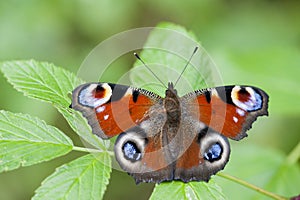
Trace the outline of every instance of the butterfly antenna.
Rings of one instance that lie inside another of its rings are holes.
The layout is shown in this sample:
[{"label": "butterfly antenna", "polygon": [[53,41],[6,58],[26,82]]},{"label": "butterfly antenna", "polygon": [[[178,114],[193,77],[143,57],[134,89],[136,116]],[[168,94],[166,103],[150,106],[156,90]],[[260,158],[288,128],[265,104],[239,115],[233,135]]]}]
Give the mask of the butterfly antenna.
[{"label": "butterfly antenna", "polygon": [[185,66],[178,78],[175,83],[174,86],[174,88],[182,76],[187,67],[191,61],[192,57],[194,56],[198,49],[198,46],[196,46],[193,52]]},{"label": "butterfly antenna", "polygon": [[143,64],[153,75],[166,89],[167,87],[161,80],[148,66],[139,56],[136,52],[134,52],[134,56],[143,63]]}]

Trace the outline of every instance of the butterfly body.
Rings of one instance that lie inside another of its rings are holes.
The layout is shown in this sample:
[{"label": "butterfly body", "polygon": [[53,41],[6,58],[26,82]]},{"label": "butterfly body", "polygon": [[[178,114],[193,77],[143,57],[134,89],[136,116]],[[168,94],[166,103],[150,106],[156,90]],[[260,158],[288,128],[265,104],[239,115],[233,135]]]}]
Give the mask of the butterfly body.
[{"label": "butterfly body", "polygon": [[71,107],[83,113],[91,126],[93,133],[104,139],[118,135],[114,149],[116,158],[122,169],[132,175],[137,183],[142,182],[152,182],[159,183],[163,181],[180,180],[184,182],[195,181],[208,181],[212,175],[223,169],[229,159],[230,149],[228,138],[239,140],[246,136],[246,132],[259,115],[267,115],[267,109],[268,97],[266,93],[257,88],[249,86],[227,86],[195,91],[179,97],[172,83],[168,84],[164,98],[146,90],[108,83],[88,83],[77,87],[73,92],[73,98]]}]

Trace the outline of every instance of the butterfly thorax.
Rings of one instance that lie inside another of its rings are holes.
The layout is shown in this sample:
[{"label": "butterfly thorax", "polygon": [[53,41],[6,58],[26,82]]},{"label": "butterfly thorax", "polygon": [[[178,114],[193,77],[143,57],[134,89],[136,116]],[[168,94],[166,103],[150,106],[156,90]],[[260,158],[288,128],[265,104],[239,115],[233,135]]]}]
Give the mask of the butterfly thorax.
[{"label": "butterfly thorax", "polygon": [[169,83],[168,85],[168,89],[166,91],[166,96],[164,100],[164,107],[166,111],[167,115],[167,121],[170,123],[179,123],[180,115],[181,115],[180,108],[180,103],[178,95],[177,97],[177,92],[174,88],[173,83]]}]

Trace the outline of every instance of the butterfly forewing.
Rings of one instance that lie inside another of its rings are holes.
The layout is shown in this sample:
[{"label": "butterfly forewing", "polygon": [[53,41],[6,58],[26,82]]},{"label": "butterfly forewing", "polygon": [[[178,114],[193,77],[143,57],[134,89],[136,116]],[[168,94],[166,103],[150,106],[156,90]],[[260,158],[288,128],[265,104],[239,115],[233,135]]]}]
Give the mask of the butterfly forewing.
[{"label": "butterfly forewing", "polygon": [[183,100],[187,102],[191,115],[193,115],[209,127],[229,138],[236,140],[239,140],[247,136],[246,131],[251,128],[252,123],[256,120],[258,116],[268,115],[268,95],[262,90],[258,88],[249,86],[223,86],[219,87],[195,91],[182,97]]},{"label": "butterfly forewing", "polygon": [[96,134],[102,138],[109,138],[119,134],[128,129],[135,126],[144,120],[151,106],[158,103],[162,99],[158,96],[145,90],[133,88],[128,86],[112,84],[110,83],[88,83],[78,87],[73,91],[72,108],[81,112],[88,119],[88,123],[91,125],[93,133]]}]

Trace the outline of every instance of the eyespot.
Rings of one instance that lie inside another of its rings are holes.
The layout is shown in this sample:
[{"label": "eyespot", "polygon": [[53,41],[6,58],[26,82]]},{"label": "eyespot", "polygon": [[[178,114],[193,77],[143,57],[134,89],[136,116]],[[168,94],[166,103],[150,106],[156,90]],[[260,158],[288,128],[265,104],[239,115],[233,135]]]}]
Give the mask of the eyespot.
[{"label": "eyespot", "polygon": [[116,141],[114,148],[115,156],[117,161],[122,169],[127,172],[132,173],[136,173],[142,170],[141,167],[142,165],[141,160],[143,159],[145,152],[144,153],[147,142],[147,139],[145,138],[145,134],[142,129],[138,128],[139,127],[135,127],[119,135]]},{"label": "eyespot", "polygon": [[211,172],[215,171],[216,172],[224,168],[229,159],[230,152],[230,148],[229,143],[227,138],[220,134],[210,129],[205,129],[205,131],[201,131],[199,134],[199,143],[201,151],[199,156],[203,158],[205,160],[205,164],[207,169],[210,169]]},{"label": "eyespot", "polygon": [[137,161],[141,159],[142,155],[140,150],[134,142],[130,141],[129,141],[125,143],[124,144],[122,148],[123,152],[125,158],[129,160],[135,162],[133,161]]},{"label": "eyespot", "polygon": [[222,148],[220,144],[218,143],[216,143],[212,145],[204,154],[204,159],[210,161],[208,162],[212,162],[220,159],[222,154]]},{"label": "eyespot", "polygon": [[110,100],[112,94],[112,90],[110,86],[106,83],[102,83],[96,84],[97,83],[94,83],[90,84],[86,84],[86,86],[82,88],[78,95],[78,101],[81,105],[86,106],[93,108],[99,107],[100,106],[106,103]]},{"label": "eyespot", "polygon": [[263,104],[262,97],[254,88],[250,87],[248,87],[236,86],[232,88],[231,95],[232,102],[237,106],[249,112],[258,110],[262,108]]}]

